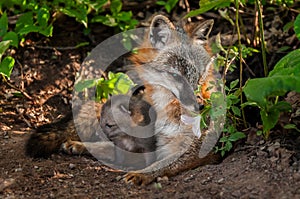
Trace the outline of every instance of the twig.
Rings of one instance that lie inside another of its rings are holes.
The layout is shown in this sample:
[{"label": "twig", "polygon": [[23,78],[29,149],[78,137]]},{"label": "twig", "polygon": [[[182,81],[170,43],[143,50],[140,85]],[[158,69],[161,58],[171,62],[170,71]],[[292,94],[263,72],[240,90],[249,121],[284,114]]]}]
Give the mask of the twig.
[{"label": "twig", "polygon": [[79,48],[83,46],[85,46],[89,44],[88,42],[84,42],[82,43],[81,43],[75,46],[61,47],[46,46],[34,45],[35,48],[44,49],[55,50],[53,49],[60,50],[74,50]]},{"label": "twig", "polygon": [[28,94],[24,91],[23,91],[15,86],[8,82],[4,76],[3,75],[3,79],[6,84],[10,87],[22,93],[22,95],[24,95],[27,99],[32,100],[34,99]]},{"label": "twig", "polygon": [[[188,14],[190,11],[190,6],[188,0],[184,0],[185,2],[186,7],[187,11]],[[188,18],[188,21],[191,22],[191,18]]]},{"label": "twig", "polygon": [[264,75],[267,76],[268,74],[268,68],[266,58],[266,49],[265,45],[264,32],[262,16],[261,5],[259,0],[256,0],[256,3],[258,11],[259,24],[260,30],[260,34],[261,46],[263,62],[264,71]]},{"label": "twig", "polygon": [[[240,60],[239,58],[240,72],[239,76],[240,80],[239,84],[240,82],[239,88],[241,93],[242,93],[243,81],[242,82],[243,78],[242,76],[243,74],[242,54],[242,48],[241,39],[239,23],[239,0],[235,0],[236,8],[236,17],[235,22],[237,30],[237,34],[238,38],[239,54]],[[246,128],[247,127],[246,118],[245,120],[245,115],[243,107],[241,107],[242,116],[243,120],[244,127]],[[243,102],[243,96],[244,95],[240,94],[240,99],[242,105]]]}]

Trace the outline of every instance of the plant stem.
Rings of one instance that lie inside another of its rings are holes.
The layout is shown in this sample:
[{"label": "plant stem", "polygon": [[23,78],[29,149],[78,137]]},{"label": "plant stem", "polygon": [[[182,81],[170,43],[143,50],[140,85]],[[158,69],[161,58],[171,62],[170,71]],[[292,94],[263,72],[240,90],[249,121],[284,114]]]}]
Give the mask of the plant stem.
[{"label": "plant stem", "polygon": [[[241,37],[239,23],[239,0],[235,0],[236,12],[235,23],[237,30],[238,39],[239,53],[239,58],[240,72],[239,77],[240,81],[239,82],[240,95],[240,99],[241,105],[243,102],[242,94],[243,80],[242,74],[243,75],[242,53]],[[245,120],[245,115],[243,107],[241,107],[242,118],[245,129],[247,127],[246,118]]]},{"label": "plant stem", "polygon": [[267,76],[268,74],[268,68],[266,58],[266,51],[264,35],[264,31],[262,15],[261,4],[259,0],[256,0],[257,7],[258,11],[259,24],[260,34],[261,47],[263,62],[264,71],[264,75]]}]

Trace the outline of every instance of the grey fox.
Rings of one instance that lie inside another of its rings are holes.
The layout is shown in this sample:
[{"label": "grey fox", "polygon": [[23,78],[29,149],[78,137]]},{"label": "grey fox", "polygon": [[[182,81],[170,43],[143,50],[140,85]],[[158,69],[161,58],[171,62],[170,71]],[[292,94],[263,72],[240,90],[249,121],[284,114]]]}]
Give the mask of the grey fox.
[{"label": "grey fox", "polygon": [[201,98],[205,98],[209,97],[211,91],[206,90],[209,85],[214,86],[210,81],[215,81],[212,72],[211,56],[207,44],[207,38],[213,24],[211,20],[205,22],[197,25],[180,24],[176,25],[172,23],[164,16],[158,15],[153,20],[150,27],[148,43],[144,44],[147,48],[141,52],[146,54],[150,47],[151,53],[155,54],[152,61],[145,60],[146,55],[139,59],[139,54],[131,56],[131,59],[138,65],[137,70],[140,77],[144,82],[145,86],[144,96],[146,96],[148,101],[153,105],[157,113],[157,119],[155,125],[155,133],[157,141],[157,161],[144,169],[127,173],[124,178],[126,182],[145,185],[151,182],[160,176],[172,176],[182,171],[194,168],[201,165],[218,162],[220,158],[218,154],[215,154],[211,151],[207,156],[203,157],[198,156],[202,145],[202,139],[207,135],[205,134],[199,139],[192,131],[192,126],[187,124],[182,121],[182,115],[188,115],[192,112],[198,112],[195,98],[192,91],[196,88],[198,84],[203,85]]},{"label": "grey fox", "polygon": [[[123,177],[126,182],[141,185],[145,185],[150,183],[160,176],[173,176],[183,171],[197,167],[201,165],[216,163],[220,161],[220,156],[211,152],[204,157],[200,157],[199,153],[203,140],[213,128],[204,132],[200,138],[194,135],[192,125],[184,123],[181,116],[186,115],[192,117],[193,113],[199,111],[198,103],[202,103],[202,99],[209,98],[212,89],[208,90],[207,87],[213,87],[214,78],[212,72],[211,54],[207,40],[214,21],[209,20],[199,24],[189,24],[183,23],[173,24],[165,16],[157,15],[153,19],[145,40],[136,54],[131,55],[130,60],[136,65],[133,69],[143,81],[144,89],[142,94],[136,99],[145,102],[138,106],[131,106],[128,113],[133,121],[136,116],[133,112],[137,111],[141,113],[142,121],[146,119],[145,115],[149,114],[148,104],[153,106],[156,114],[153,133],[146,141],[142,139],[134,139],[131,135],[123,137],[123,131],[119,126],[115,129],[115,123],[111,124],[103,119],[101,123],[101,118],[109,117],[112,112],[108,109],[114,106],[113,102],[104,106],[108,107],[107,111],[101,112],[100,120],[104,133],[122,149],[126,149],[124,142],[130,141],[133,153],[141,150],[148,151],[155,149],[155,157],[145,157],[145,163],[140,169],[129,172]],[[115,146],[108,140],[92,142],[88,141],[80,142],[78,137],[72,137],[67,133],[63,136],[58,136],[59,132],[67,131],[68,127],[75,133],[75,126],[71,124],[61,130],[54,129],[49,133],[37,133],[32,135],[27,144],[27,151],[29,155],[36,156],[53,153],[61,147],[63,151],[73,154],[82,154],[87,153],[98,154],[100,159],[107,159],[113,162],[121,156],[124,160],[127,156],[126,153],[115,153]],[[99,126],[96,115],[92,120],[81,126],[92,125]],[[195,97],[193,91],[201,84],[200,100]],[[132,132],[136,131],[132,122],[122,121],[129,125]],[[117,109],[126,114],[127,106]],[[92,127],[85,128],[79,128],[79,132],[88,130]],[[92,133],[82,133],[92,135],[97,129],[92,129]],[[47,148],[47,150],[36,152],[42,148]],[[87,111],[90,118],[90,111]]]}]

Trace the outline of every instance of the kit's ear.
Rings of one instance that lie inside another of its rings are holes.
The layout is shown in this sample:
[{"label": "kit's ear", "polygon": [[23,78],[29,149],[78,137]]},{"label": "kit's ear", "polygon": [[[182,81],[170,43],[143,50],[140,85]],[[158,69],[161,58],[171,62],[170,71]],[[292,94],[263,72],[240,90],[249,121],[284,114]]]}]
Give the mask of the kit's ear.
[{"label": "kit's ear", "polygon": [[206,43],[208,41],[209,35],[212,29],[214,22],[213,20],[208,20],[201,23],[202,24],[197,25],[192,34],[194,40],[199,43],[202,44]]},{"label": "kit's ear", "polygon": [[153,19],[150,26],[149,39],[152,46],[157,49],[161,49],[169,43],[171,42],[172,37],[172,33],[175,29],[175,27],[173,23],[166,17],[162,15],[158,15],[153,18]]}]

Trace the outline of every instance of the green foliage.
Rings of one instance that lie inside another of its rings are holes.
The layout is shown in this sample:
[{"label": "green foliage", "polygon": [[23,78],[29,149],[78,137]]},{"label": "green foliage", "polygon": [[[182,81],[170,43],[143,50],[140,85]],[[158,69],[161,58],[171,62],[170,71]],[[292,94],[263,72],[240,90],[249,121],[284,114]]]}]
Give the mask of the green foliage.
[{"label": "green foliage", "polygon": [[278,101],[278,97],[285,95],[285,93],[289,91],[293,91],[300,92],[300,49],[291,52],[281,59],[275,66],[273,70],[269,73],[268,77],[252,79],[247,82],[243,90],[246,96],[248,101],[243,105],[250,105],[259,107],[260,111],[261,118],[263,123],[263,133],[266,138],[268,138],[270,130],[275,126],[278,121],[281,112],[289,111],[291,109],[291,105],[284,101]]},{"label": "green foliage", "polygon": [[[73,17],[87,28],[89,22],[101,22],[102,24],[113,27],[117,27],[120,31],[125,31],[133,28],[137,25],[138,21],[132,18],[132,12],[130,11],[126,12],[122,10],[122,0],[114,0],[110,1],[106,0],[55,0],[50,2],[45,0],[12,0],[10,1],[0,1],[0,13],[2,13],[0,20],[0,38],[4,41],[11,41],[6,43],[12,47],[18,47],[20,42],[25,38],[27,34],[35,32],[48,37],[52,36],[53,28],[52,22],[55,20],[53,13],[60,12],[71,17]],[[9,77],[14,63],[13,57],[5,57],[0,63],[1,69],[1,73],[7,77]],[[12,14],[19,14],[20,16],[17,21],[15,27],[11,28],[9,26],[7,13]],[[131,39],[129,35],[124,35],[124,46],[131,51]],[[104,6],[108,5],[109,1],[110,3],[109,7],[111,14],[101,15],[101,13],[105,10]],[[0,47],[0,51],[6,51],[8,47],[2,44]],[[92,15],[92,19],[89,21],[89,15]],[[77,45],[85,45],[86,43]],[[2,11],[4,8],[5,12]]]},{"label": "green foliage", "polygon": [[0,43],[0,74],[8,78],[10,78],[11,73],[14,65],[15,60],[10,56],[6,56],[2,61],[2,57],[7,49],[8,49],[11,41],[3,41],[1,42]]},{"label": "green foliage", "polygon": [[233,145],[233,142],[235,142],[246,137],[244,133],[237,131],[235,127],[232,125],[227,126],[229,127],[225,127],[223,131],[225,135],[221,138],[220,138],[219,142],[223,145],[220,147],[216,146],[218,147],[215,148],[216,152],[221,152],[221,155],[224,156],[226,152],[228,152],[232,149]]},{"label": "green foliage", "polygon": [[230,4],[234,2],[233,0],[200,0],[199,3],[200,8],[196,10],[191,11],[184,17],[193,17],[199,15],[208,11],[212,9],[216,9],[220,8],[229,7]]},{"label": "green foliage", "polygon": [[110,10],[111,14],[101,15],[96,16],[92,18],[91,22],[99,22],[105,25],[112,27],[119,27],[121,31],[125,31],[134,28],[138,23],[138,21],[134,19],[132,19],[132,12],[130,11],[124,12],[126,11],[121,11],[122,9],[122,2],[119,0],[113,0],[111,1]]},{"label": "green foliage", "polygon": [[88,88],[95,88],[95,100],[99,102],[100,101],[104,99],[108,99],[109,95],[124,94],[128,93],[128,92],[134,85],[134,84],[130,78],[125,74],[120,72],[115,74],[116,73],[109,72],[108,74],[108,78],[107,80],[102,77],[103,78],[96,79],[92,79],[81,81],[76,84],[75,85],[75,91],[77,92],[81,92]]},{"label": "green foliage", "polygon": [[156,2],[156,4],[164,6],[167,12],[170,13],[173,8],[175,7],[178,2],[178,0],[160,0]]},{"label": "green foliage", "polygon": [[[225,99],[224,93],[220,92],[213,92],[211,96],[207,101],[207,104],[201,112],[201,128],[207,128],[207,123],[206,119],[210,116],[210,120],[214,121],[214,131],[218,133],[222,132],[222,136],[219,141],[220,145],[216,146],[215,151],[220,152],[223,157],[227,151],[228,152],[233,148],[233,143],[243,138],[245,138],[245,134],[241,132],[237,131],[238,122],[237,121],[241,116],[241,112],[238,106],[240,102],[240,98],[239,97],[241,93],[237,87],[239,80],[234,80],[236,81],[231,82],[229,87],[225,86],[225,90],[227,94]],[[225,122],[224,129],[223,130],[221,124]],[[226,121],[225,121],[224,116],[226,116]]]}]

